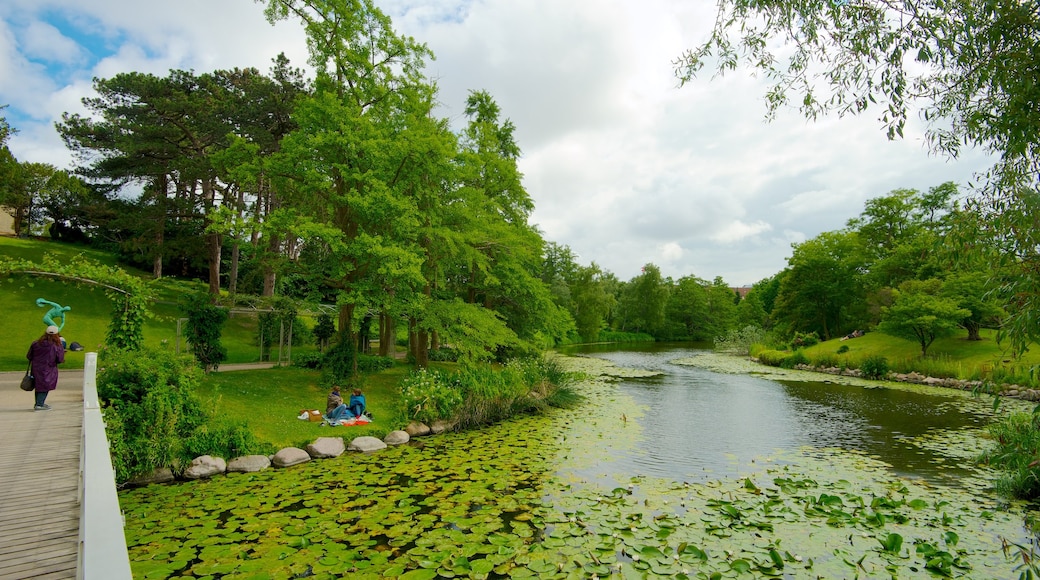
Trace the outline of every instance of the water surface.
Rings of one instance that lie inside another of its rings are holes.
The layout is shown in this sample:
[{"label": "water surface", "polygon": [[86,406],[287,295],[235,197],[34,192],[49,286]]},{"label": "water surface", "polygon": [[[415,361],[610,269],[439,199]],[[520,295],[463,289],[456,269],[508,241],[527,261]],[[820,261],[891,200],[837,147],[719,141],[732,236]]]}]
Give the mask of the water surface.
[{"label": "water surface", "polygon": [[629,472],[692,481],[739,475],[752,468],[752,463],[779,451],[807,447],[848,449],[870,455],[890,465],[895,474],[941,483],[953,483],[973,467],[945,454],[941,446],[927,445],[931,437],[984,426],[989,419],[973,411],[980,403],[952,390],[948,395],[885,387],[867,388],[822,382],[780,381],[753,376],[724,374],[671,362],[706,351],[694,345],[638,344],[623,346],[577,348],[567,352],[607,359],[620,366],[661,372],[659,377],[621,380],[618,389],[633,400],[632,419],[638,422],[642,433],[633,449],[618,452],[608,469],[621,473]]}]

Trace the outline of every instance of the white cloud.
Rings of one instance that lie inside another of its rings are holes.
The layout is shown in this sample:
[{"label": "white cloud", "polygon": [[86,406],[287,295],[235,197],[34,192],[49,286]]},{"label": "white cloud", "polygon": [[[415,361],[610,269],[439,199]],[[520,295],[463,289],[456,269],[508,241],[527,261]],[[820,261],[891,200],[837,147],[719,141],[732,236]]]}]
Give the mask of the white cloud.
[{"label": "white cloud", "polygon": [[83,58],[83,52],[76,42],[66,37],[55,27],[45,22],[33,21],[22,33],[21,49],[29,56],[36,59],[69,64],[74,64]]},{"label": "white cloud", "polygon": [[747,223],[737,220],[726,225],[712,236],[713,240],[720,243],[729,244],[740,241],[758,234],[772,229],[773,227],[761,220],[751,223]]}]

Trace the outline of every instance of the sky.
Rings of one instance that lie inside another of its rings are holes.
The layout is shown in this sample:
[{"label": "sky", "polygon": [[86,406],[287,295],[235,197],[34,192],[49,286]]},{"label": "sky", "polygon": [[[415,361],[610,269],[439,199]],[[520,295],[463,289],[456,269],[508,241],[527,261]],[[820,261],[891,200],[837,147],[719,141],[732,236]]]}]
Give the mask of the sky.
[{"label": "sky", "polygon": [[[470,91],[487,90],[516,128],[525,187],[536,205],[531,220],[548,240],[570,247],[582,265],[594,263],[625,281],[637,276],[644,264],[654,263],[666,277],[722,278],[732,286],[750,285],[783,270],[795,244],[841,227],[861,212],[866,201],[901,187],[922,190],[952,180],[966,190],[976,174],[992,163],[982,152],[965,151],[956,161],[929,154],[923,141],[923,125],[912,120],[902,140],[888,141],[874,110],[859,117],[827,117],[810,122],[791,108],[767,123],[763,81],[744,69],[714,79],[710,71],[680,88],[672,62],[707,38],[716,11],[712,0],[375,0],[399,32],[427,45],[435,55],[426,72],[439,88],[440,115],[461,130],[465,100]],[[135,70],[165,77],[173,69],[207,72],[238,67],[269,71],[273,57],[284,51],[294,66],[305,67],[307,55],[302,27],[295,20],[269,24],[254,0],[89,0],[5,0],[0,3],[0,104],[9,123],[19,132],[7,144],[18,161],[43,162],[70,169],[75,162],[53,127],[65,112],[86,114],[81,99],[92,96],[92,80]]]}]

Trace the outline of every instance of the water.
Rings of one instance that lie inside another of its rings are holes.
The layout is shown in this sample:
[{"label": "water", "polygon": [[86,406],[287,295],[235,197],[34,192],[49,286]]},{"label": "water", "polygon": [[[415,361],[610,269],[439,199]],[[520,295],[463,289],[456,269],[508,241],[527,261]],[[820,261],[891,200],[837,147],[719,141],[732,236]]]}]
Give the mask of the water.
[{"label": "water", "polygon": [[663,372],[662,377],[623,380],[617,388],[633,399],[643,414],[637,419],[643,434],[632,450],[618,453],[608,469],[616,473],[634,473],[691,481],[737,476],[751,469],[754,462],[786,450],[808,447],[846,449],[862,452],[889,464],[894,473],[935,483],[953,483],[971,469],[970,462],[954,460],[942,453],[942,446],[921,445],[930,436],[983,426],[989,419],[969,410],[972,406],[962,394],[936,395],[886,388],[863,388],[819,382],[783,382],[750,376],[722,374],[694,367],[672,364],[673,360],[694,356],[704,350],[685,345],[638,344],[629,346],[583,347],[571,352],[608,359],[620,366]]}]

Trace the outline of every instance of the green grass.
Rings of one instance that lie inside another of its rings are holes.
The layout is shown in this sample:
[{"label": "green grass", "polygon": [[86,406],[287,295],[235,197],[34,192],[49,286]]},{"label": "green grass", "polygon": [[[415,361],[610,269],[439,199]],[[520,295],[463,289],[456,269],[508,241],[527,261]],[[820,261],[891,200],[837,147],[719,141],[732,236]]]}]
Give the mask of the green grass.
[{"label": "green grass", "polygon": [[[35,299],[41,298],[72,307],[62,333],[68,342],[78,342],[87,350],[80,352],[67,352],[64,368],[82,368],[85,351],[97,351],[104,341],[111,318],[111,302],[101,288],[87,284],[77,284],[50,277],[31,275],[0,276],[0,312],[4,313],[5,332],[0,333],[0,371],[17,371],[25,367],[25,354],[30,343],[44,333],[45,326],[42,319],[47,310],[36,306]],[[177,321],[184,316],[178,306],[181,297],[206,289],[203,282],[164,278],[152,283],[156,298],[150,309],[151,317],[146,320],[143,331],[146,346],[158,346],[164,343],[177,347]],[[46,254],[53,254],[65,260],[81,254],[93,260],[110,265],[118,265],[113,255],[76,245],[53,242],[0,237],[0,256],[39,261]],[[228,350],[227,363],[259,362],[260,353],[256,340],[256,316],[236,313],[227,321],[222,336],[222,343]],[[293,354],[315,349],[312,345],[303,346],[293,345]],[[128,271],[148,280],[150,273],[124,267]],[[188,347],[182,338],[180,347],[183,352]],[[271,357],[276,358],[278,349],[274,347]]]},{"label": "green grass", "polygon": [[[904,373],[914,370],[929,376],[945,376],[967,379],[1010,376],[1024,381],[1028,380],[1029,368],[1040,364],[1040,349],[1034,348],[1018,360],[1013,360],[1005,344],[997,344],[995,330],[982,329],[980,341],[967,341],[965,333],[936,340],[928,350],[928,357],[922,360],[918,343],[877,332],[870,332],[861,337],[847,340],[833,339],[804,349],[804,353],[813,361],[828,358],[852,368],[858,368],[860,362],[869,355],[880,355],[888,359],[891,370]],[[841,354],[836,353],[843,346],[848,346],[848,352]]]},{"label": "green grass", "polygon": [[321,436],[340,436],[348,440],[358,436],[369,435],[381,438],[390,431],[401,428],[406,423],[397,410],[399,398],[397,385],[409,369],[406,365],[400,364],[392,368],[365,377],[363,389],[368,408],[374,415],[374,421],[368,425],[349,427],[320,427],[318,422],[310,422],[296,419],[302,409],[317,409],[324,413],[328,391],[318,386],[319,375],[317,371],[293,367],[213,373],[203,378],[198,393],[205,406],[221,415],[244,422],[257,437],[278,447],[293,446],[302,448]]}]

